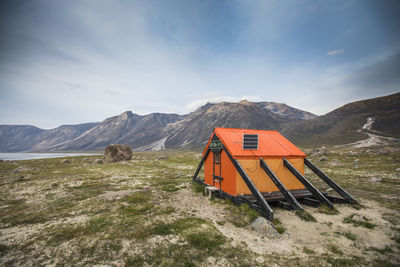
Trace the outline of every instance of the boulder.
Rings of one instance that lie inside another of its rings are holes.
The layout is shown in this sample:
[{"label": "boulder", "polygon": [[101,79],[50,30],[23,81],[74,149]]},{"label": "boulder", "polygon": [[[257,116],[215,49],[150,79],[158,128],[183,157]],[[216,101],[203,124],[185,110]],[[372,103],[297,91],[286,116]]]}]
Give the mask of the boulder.
[{"label": "boulder", "polygon": [[110,145],[106,147],[105,151],[104,160],[105,163],[109,163],[122,161],[131,160],[132,158],[132,148],[128,146],[119,144],[110,144]]},{"label": "boulder", "polygon": [[262,217],[258,217],[252,222],[250,226],[254,231],[263,235],[269,238],[276,238],[280,236],[276,229],[274,227],[272,223],[266,219]]},{"label": "boulder", "polygon": [[319,159],[320,162],[327,161],[328,161],[328,158],[324,157],[323,157]]}]

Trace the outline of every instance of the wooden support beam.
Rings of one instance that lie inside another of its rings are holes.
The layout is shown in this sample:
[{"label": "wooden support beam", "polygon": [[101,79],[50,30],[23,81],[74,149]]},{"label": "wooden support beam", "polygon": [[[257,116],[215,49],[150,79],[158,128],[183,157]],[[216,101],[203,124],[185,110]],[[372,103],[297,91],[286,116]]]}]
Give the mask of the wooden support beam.
[{"label": "wooden support beam", "polygon": [[193,180],[196,180],[199,172],[200,172],[201,168],[204,163],[204,162],[208,155],[210,151],[210,149],[207,149],[206,153],[205,154],[202,158],[199,164],[193,177]]},{"label": "wooden support beam", "polygon": [[282,201],[277,201],[272,204],[275,205],[286,210],[294,210],[298,209],[297,207],[292,205],[292,204]]},{"label": "wooden support beam", "polygon": [[260,158],[260,164],[262,168],[265,172],[270,178],[280,191],[289,203],[299,210],[303,210],[303,208],[293,195],[290,193],[279,179],[273,172],[262,158]]},{"label": "wooden support beam", "polygon": [[344,189],[326,175],[318,168],[306,158],[304,160],[305,165],[308,167],[319,177],[334,190],[345,199],[346,199],[348,203],[352,203],[356,204],[358,203],[356,199],[352,196]]},{"label": "wooden support beam", "polygon": [[253,183],[244,170],[241,166],[239,162],[233,158],[227,149],[223,146],[224,151],[226,152],[229,158],[242,178],[253,195],[256,199],[264,217],[271,221],[273,220],[274,211],[273,213],[273,211],[266,201],[262,195]]},{"label": "wooden support beam", "polygon": [[300,200],[304,205],[312,206],[313,207],[318,207],[320,203],[318,200],[310,198],[304,198]]},{"label": "wooden support beam", "polygon": [[314,196],[322,202],[328,205],[329,208],[333,209],[333,204],[316,188],[301,174],[284,158],[283,161],[285,167],[302,183]]}]

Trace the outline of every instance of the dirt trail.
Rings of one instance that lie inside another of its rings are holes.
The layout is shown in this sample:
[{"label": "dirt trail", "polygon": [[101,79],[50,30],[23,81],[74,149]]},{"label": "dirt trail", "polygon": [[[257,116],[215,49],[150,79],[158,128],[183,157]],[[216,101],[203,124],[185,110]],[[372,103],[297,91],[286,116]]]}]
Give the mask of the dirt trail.
[{"label": "dirt trail", "polygon": [[343,145],[334,146],[337,148],[351,146],[349,147],[360,148],[375,146],[383,146],[388,145],[391,143],[400,141],[400,139],[382,136],[380,131],[372,130],[372,126],[375,121],[375,117],[369,117],[364,125],[358,130],[356,131],[367,135],[368,135],[368,138],[355,142]]},{"label": "dirt trail", "polygon": [[[384,213],[390,213],[391,211],[371,201],[362,201],[368,208],[357,210],[348,205],[335,205],[340,213],[336,215],[329,215],[317,212],[317,208],[306,207],[306,211],[310,213],[317,219],[316,223],[302,221],[293,211],[289,211],[278,209],[275,210],[275,218],[279,219],[286,230],[279,238],[274,239],[270,239],[259,234],[253,231],[248,227],[237,227],[227,221],[228,212],[224,210],[224,205],[212,202],[206,197],[199,194],[195,194],[189,189],[183,189],[177,194],[172,196],[168,204],[174,207],[177,211],[182,212],[191,213],[198,217],[212,221],[217,229],[223,234],[232,239],[233,245],[246,243],[251,250],[257,253],[297,253],[295,254],[306,256],[302,249],[306,247],[318,254],[328,253],[328,246],[335,246],[349,255],[362,256],[365,248],[373,247],[383,249],[390,243],[395,248],[395,243],[386,233],[390,230],[390,226],[382,217]],[[356,227],[350,224],[343,223],[344,218],[352,214],[356,214],[370,218],[373,223],[378,226],[374,229],[369,229],[361,227]],[[349,232],[356,236],[356,241],[350,240],[342,235],[346,232]],[[217,224],[218,221],[226,221],[224,225]]]}]

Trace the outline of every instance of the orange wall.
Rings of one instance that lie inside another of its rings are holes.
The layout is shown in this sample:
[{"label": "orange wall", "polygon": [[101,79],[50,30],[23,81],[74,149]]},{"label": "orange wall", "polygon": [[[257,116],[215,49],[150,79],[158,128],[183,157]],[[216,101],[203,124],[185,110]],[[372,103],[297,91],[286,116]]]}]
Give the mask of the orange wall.
[{"label": "orange wall", "polygon": [[205,183],[212,186],[213,184],[212,173],[213,175],[213,153],[210,151],[204,163],[204,167]]},{"label": "orange wall", "polygon": [[[279,191],[278,189],[269,177],[260,166],[260,159],[239,159],[238,161],[247,174],[260,192],[268,192]],[[304,189],[304,186],[292,175],[288,169],[284,167],[282,158],[264,158],[264,160],[270,168],[281,181],[285,186],[289,190],[300,189]],[[237,173],[236,178],[236,184],[237,194],[252,194],[241,177],[239,173]],[[304,175],[304,158],[294,158],[292,159],[287,159],[300,173]]]},{"label": "orange wall", "polygon": [[[221,175],[223,179],[221,186],[221,189],[225,192],[232,195],[236,196],[236,174],[237,172],[234,166],[231,162],[228,156],[225,151],[221,151]],[[209,185],[213,186],[213,180],[212,176],[213,172],[213,159],[214,155],[211,151],[204,163],[205,173],[205,183]],[[214,186],[219,188],[219,183],[215,182]],[[219,176],[219,171],[215,173]]]}]

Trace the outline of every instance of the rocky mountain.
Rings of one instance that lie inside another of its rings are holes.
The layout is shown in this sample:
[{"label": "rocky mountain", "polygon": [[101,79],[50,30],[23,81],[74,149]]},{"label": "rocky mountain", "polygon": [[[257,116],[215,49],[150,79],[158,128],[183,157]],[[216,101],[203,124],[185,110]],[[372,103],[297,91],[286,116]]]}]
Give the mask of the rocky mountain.
[{"label": "rocky mountain", "polygon": [[183,120],[169,125],[163,129],[163,136],[169,136],[165,141],[165,147],[201,146],[206,143],[214,127],[246,128],[251,129],[281,130],[289,123],[300,121],[301,119],[279,114],[271,111],[262,104],[258,103],[253,103],[245,100],[238,103],[230,103],[224,102],[216,104],[209,103],[190,114]]},{"label": "rocky mountain", "polygon": [[112,143],[118,143],[132,146],[136,150],[157,150],[167,148],[177,148],[202,147],[209,137],[214,127],[248,128],[253,129],[278,130],[295,143],[304,146],[312,146],[324,144],[342,144],[354,142],[364,139],[372,135],[386,136],[396,138],[400,138],[400,93],[393,95],[350,103],[327,114],[319,117],[311,113],[293,108],[285,104],[270,102],[250,102],[245,100],[238,103],[209,103],[186,115],[155,113],[144,115],[138,115],[128,111],[117,116],[106,119],[99,123],[93,123],[74,125],[66,125],[50,130],[45,130],[32,126],[20,126],[4,125],[0,126],[0,152],[29,151],[33,152],[44,151],[77,151],[100,150]]},{"label": "rocky mountain", "polygon": [[295,122],[314,117],[313,114],[290,107],[286,105],[272,102],[264,102],[254,103],[246,101],[242,101],[238,103],[229,103],[225,102],[213,104],[209,103],[186,115],[155,113],[142,116],[134,114],[130,111],[125,112],[120,115],[106,119],[100,123],[92,123],[76,125],[68,125],[49,130],[45,130],[30,126],[16,126],[6,125],[0,126],[0,151],[6,152],[23,151],[76,151],[104,149],[109,143],[118,143],[130,145],[139,150],[145,150],[194,146],[201,146],[208,138],[214,127],[232,127],[262,129],[281,129],[288,123]]},{"label": "rocky mountain", "polygon": [[325,144],[336,145],[350,143],[368,138],[369,131],[381,136],[391,137],[400,139],[400,93],[396,93],[391,95],[349,103],[322,116],[306,121],[297,122],[286,126],[282,131],[284,135],[294,142],[305,146],[309,146],[319,144]]},{"label": "rocky mountain", "polygon": [[309,120],[317,117],[318,116],[309,112],[297,109],[289,106],[283,103],[269,102],[258,102],[257,105],[266,109],[274,113],[290,118],[295,118],[305,120]]},{"label": "rocky mountain", "polygon": [[84,123],[86,124],[70,125],[63,125],[54,129],[48,130],[44,130],[33,126],[21,125],[23,126],[15,125],[0,125],[0,151],[14,152],[21,151],[40,151],[44,148],[48,148],[66,141],[73,139],[97,125],[97,123]]},{"label": "rocky mountain", "polygon": [[136,147],[149,144],[161,136],[159,134],[162,128],[169,124],[182,119],[185,117],[177,114],[170,114],[154,113],[144,116],[133,114],[130,110],[117,116],[106,119],[92,128],[78,136],[65,142],[53,146],[40,148],[43,150],[61,151],[68,150],[94,150],[103,149],[108,145],[112,143],[120,143]]}]

